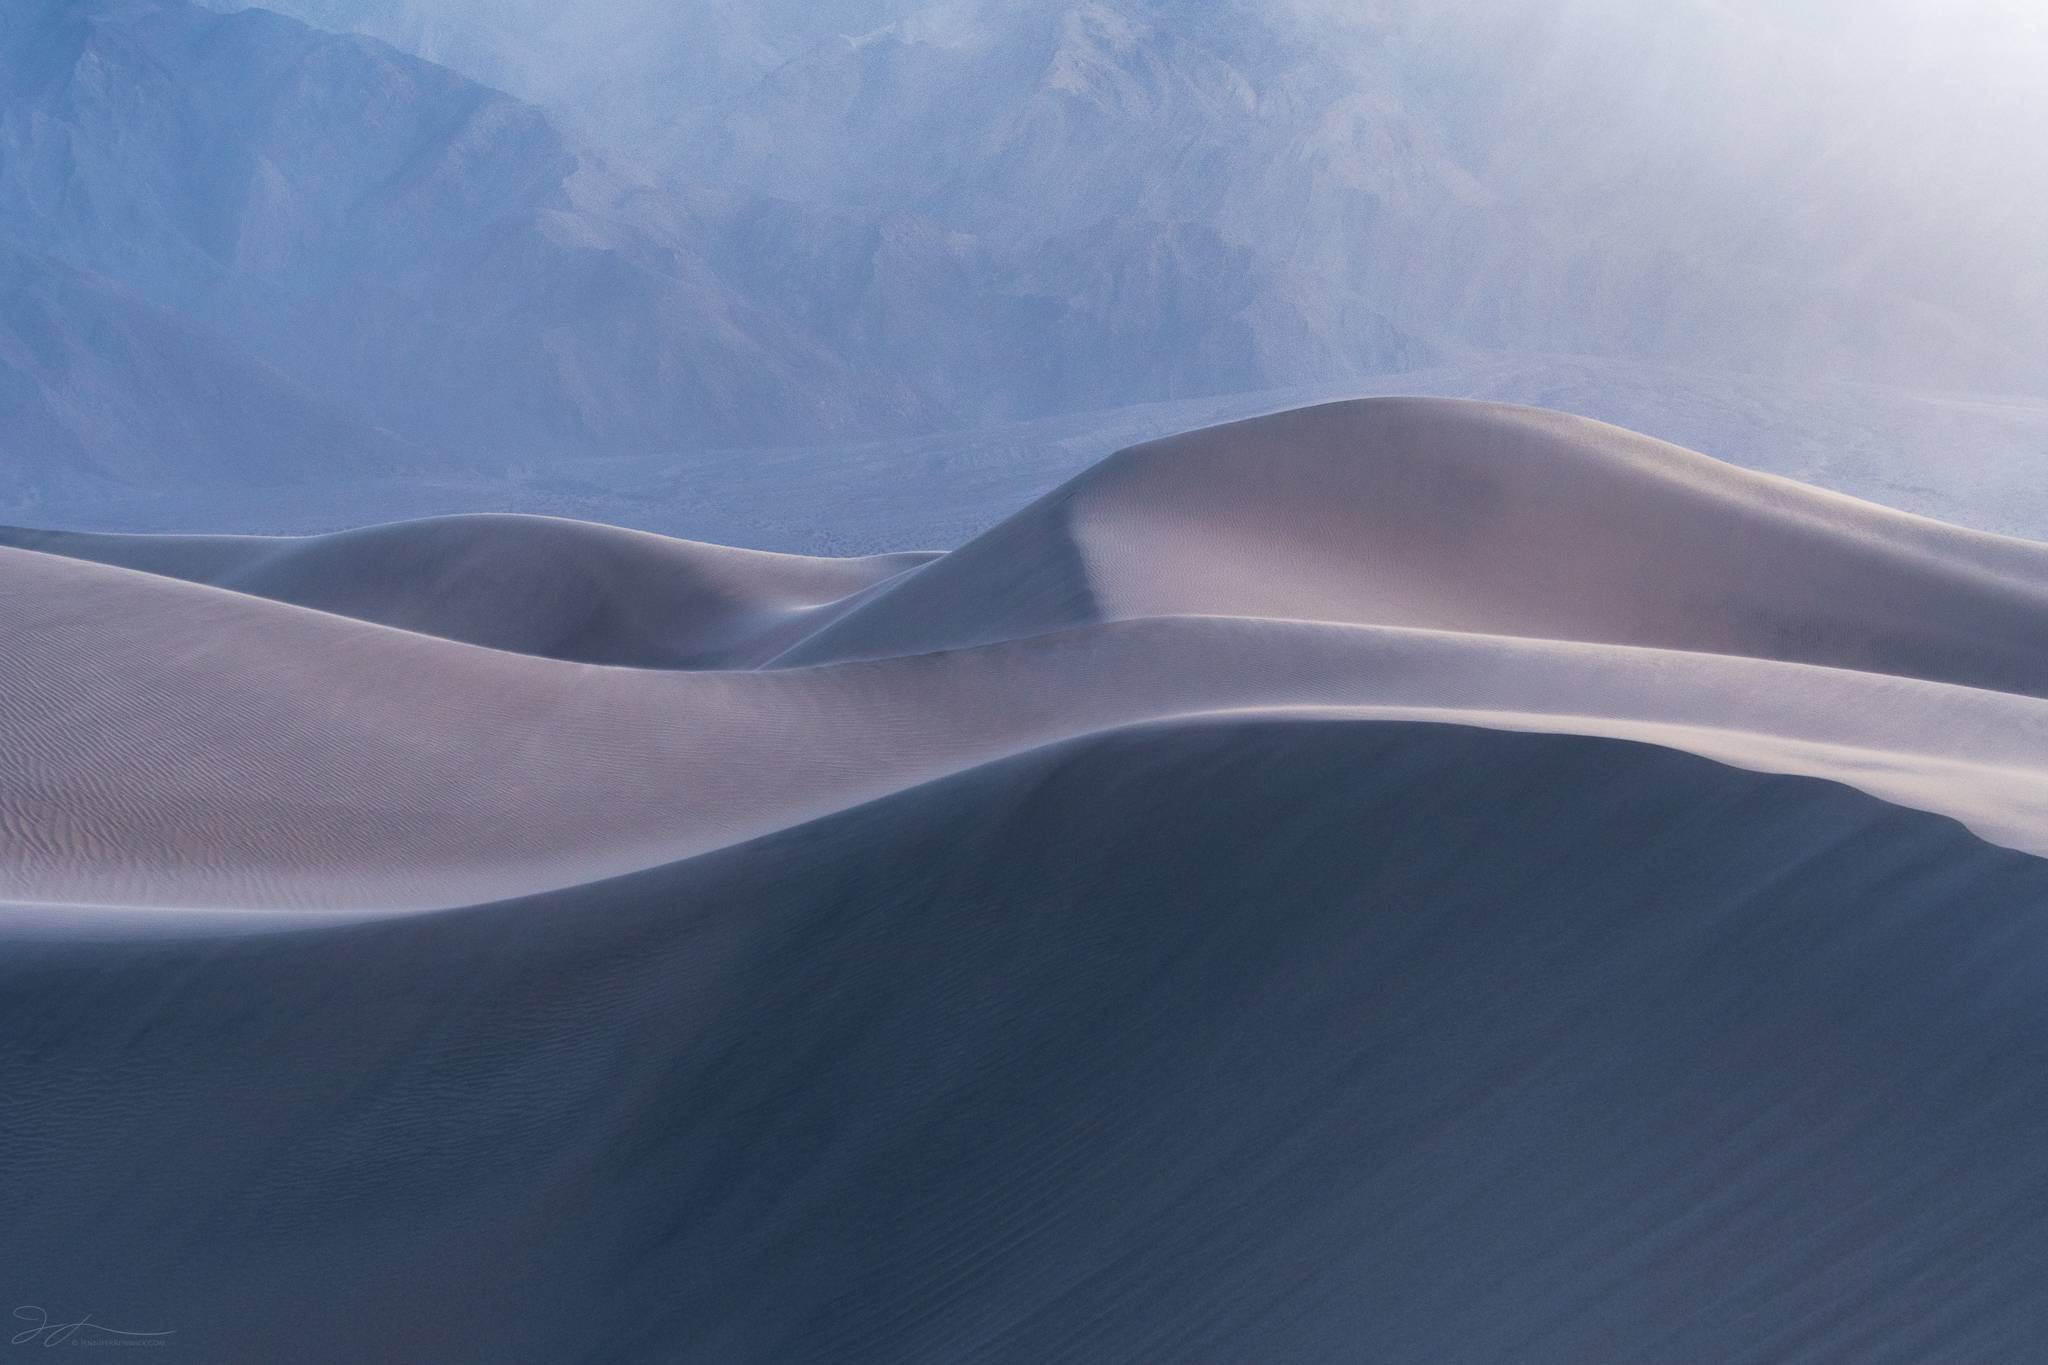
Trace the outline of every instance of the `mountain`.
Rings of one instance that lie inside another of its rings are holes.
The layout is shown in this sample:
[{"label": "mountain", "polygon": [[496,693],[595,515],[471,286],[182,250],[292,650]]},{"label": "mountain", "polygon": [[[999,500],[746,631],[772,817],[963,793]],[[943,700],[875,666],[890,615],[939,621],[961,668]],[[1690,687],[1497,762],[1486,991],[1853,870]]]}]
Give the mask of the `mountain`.
[{"label": "mountain", "polygon": [[[602,447],[639,449],[817,434],[879,418],[899,397],[884,381],[853,386],[845,363],[736,296],[705,266],[687,209],[571,148],[538,111],[376,42],[320,33],[266,12],[223,15],[156,0],[34,0],[0,17],[0,223],[18,248],[94,275],[448,462]],[[136,401],[179,402],[176,393],[147,390]]]},{"label": "mountain", "polygon": [[[1114,263],[1193,224],[1219,244],[1186,278],[1217,288],[1256,281],[1248,388],[1393,368],[1424,354],[1573,354],[1765,374],[2009,392],[2048,392],[2048,274],[2034,246],[2048,220],[2048,163],[2028,131],[2048,116],[2038,72],[2048,55],[2048,20],[1999,0],[1971,0],[1929,20],[1924,6],[1538,0],[1490,4],[1236,0],[1190,9],[1149,0],[979,0],[819,6],[807,23],[781,22],[781,7],[726,3],[546,23],[466,0],[408,0],[363,8],[283,0],[319,22],[367,29],[463,63],[487,45],[491,77],[549,102],[589,134],[696,182],[871,214],[911,212],[986,240],[1068,246],[1067,259]],[[1126,328],[1150,316],[1136,294],[1114,303]],[[1085,271],[1066,278],[1110,299]]]},{"label": "mountain", "polygon": [[13,1101],[0,1137],[0,1260],[24,1346],[71,1322],[79,1343],[135,1332],[215,1362],[1210,1360],[2023,1360],[2040,1336],[2048,1039],[2048,546],[1966,531],[1739,469],[1581,418],[1484,404],[1391,399],[1292,411],[1128,449],[948,555],[850,563],[722,550],[561,521],[457,518],[302,540],[6,535],[0,560],[0,1087]]},{"label": "mountain", "polygon": [[[1042,240],[1107,222],[1201,222],[1259,263],[1262,295],[1306,319],[1365,310],[1441,351],[1564,352],[1799,375],[1844,375],[1937,387],[2042,391],[2048,276],[2027,244],[2048,220],[2048,165],[2018,133],[2048,114],[2032,70],[2048,55],[2048,24],[2010,20],[1934,47],[1914,37],[1911,15],[1877,10],[1850,29],[1859,46],[1843,55],[1826,24],[1785,18],[1780,7],[1566,3],[1296,7],[1264,0],[1186,9],[1132,0],[1005,5],[950,0],[853,40],[825,42],[776,69],[674,155],[693,177],[837,203],[907,206],[959,227]],[[1972,33],[1960,15],[1941,31]]]},{"label": "mountain", "polygon": [[[1192,16],[1118,3],[784,8],[709,4],[688,33],[648,12],[493,10],[489,38],[509,82],[546,22],[567,72],[619,61],[605,99],[694,112],[690,138],[642,137],[649,170],[578,140],[609,127],[592,110],[543,110],[366,37],[317,31],[264,11],[209,12],[168,0],[29,0],[0,17],[0,252],[43,283],[7,295],[5,515],[84,526],[291,530],[483,507],[569,513],[778,548],[869,550],[952,544],[1116,445],[1188,424],[1330,397],[1405,390],[1541,403],[1609,417],[1750,464],[1996,529],[2038,534],[2048,513],[2034,491],[2045,283],[2027,243],[2048,171],[1996,159],[2039,92],[2012,72],[2037,34],[2020,22],[1929,40],[1923,69],[1893,70],[1898,13],[1874,8],[1857,52],[1792,77],[1827,29],[1746,6],[1675,7],[1654,20],[1593,1],[1428,9],[1237,2]],[[486,10],[443,1],[349,12],[446,55],[470,54]],[[681,44],[722,75],[659,102],[658,52]],[[1939,76],[1969,59],[1980,73],[1940,120],[1908,117]],[[1945,451],[1969,451],[1968,473],[1928,474]],[[1773,81],[1740,75],[1752,46]],[[49,327],[70,328],[57,374]],[[261,493],[222,496],[222,471]],[[1711,112],[1740,91],[1739,121]]]},{"label": "mountain", "polygon": [[[917,9],[917,0],[754,0],[747,4],[703,3],[682,11],[662,0],[616,0],[601,6],[569,7],[537,0],[284,0],[260,7],[292,15],[318,27],[372,36],[554,111],[579,133],[619,148],[668,145],[691,137],[704,116],[799,52],[834,37],[864,33]],[[225,11],[251,8],[243,0],[207,0]]]},{"label": "mountain", "polygon": [[[1992,152],[2039,95],[2011,73],[2035,32],[1991,25],[1875,90],[1885,69],[1814,58],[1826,29],[1743,5],[1634,15],[1594,1],[1490,7],[1336,6],[1244,0],[1188,15],[1137,0],[818,7],[704,5],[689,26],[639,7],[589,14],[437,3],[305,9],[306,17],[377,31],[554,102],[547,111],[359,34],[321,32],[264,10],[205,11],[173,0],[29,0],[0,18],[0,235],[10,250],[130,299],[259,390],[283,382],[317,416],[307,437],[215,422],[215,444],[280,451],[274,483],[321,474],[292,454],[398,441],[415,467],[475,489],[541,463],[596,457],[710,461],[709,452],[975,433],[1042,418],[1271,390],[1295,400],[1382,390],[1384,376],[1426,373],[1425,389],[1573,403],[1634,379],[1584,381],[1587,372],[1667,370],[1686,388],[1867,382],[1922,391],[2047,391],[2048,278],[2024,244],[2048,212],[2048,171]],[[147,446],[145,414],[186,404],[170,366],[94,358],[96,417],[53,417],[48,377],[15,379],[14,431],[52,432],[14,475],[12,505],[70,507],[103,483],[83,462],[134,473],[127,497],[176,494],[190,461]],[[1918,455],[1910,421],[1885,449],[1834,460],[1831,476],[1876,492]],[[1943,120],[1912,120],[1908,96],[1968,63],[1983,72]],[[1904,18],[1872,11],[1871,62]],[[1502,388],[1484,377],[1501,365],[1552,369]],[[1819,439],[1860,452],[1870,441],[1855,421]],[[1659,427],[1667,418],[1631,400],[1623,415]],[[1986,418],[1987,460],[2011,439]],[[589,137],[624,139],[628,155],[592,150]],[[1771,430],[1717,447],[1743,456]],[[1707,112],[1737,93],[1739,120]],[[689,133],[654,126],[684,109]]]},{"label": "mountain", "polygon": [[[33,0],[0,18],[0,220],[14,248],[106,281],[250,366],[281,374],[359,424],[393,433],[441,468],[502,469],[534,458],[660,452],[911,433],[1128,403],[1351,378],[1421,362],[1431,354],[1357,298],[1309,297],[1203,221],[1107,217],[1042,240],[963,230],[926,214],[796,202],[765,189],[660,182],[566,138],[540,110],[368,38],[319,32],[264,10],[213,13],[172,0]],[[160,384],[120,399],[138,408],[181,401]],[[171,452],[158,453],[168,483],[184,477]],[[132,444],[108,457],[143,463]]]},{"label": "mountain", "polygon": [[106,281],[0,244],[0,475],[0,496],[18,511],[31,511],[48,499],[92,502],[118,490],[159,485],[171,469],[183,485],[206,496],[240,498],[317,467],[332,477],[367,479],[389,476],[420,463],[422,455],[295,381]]}]

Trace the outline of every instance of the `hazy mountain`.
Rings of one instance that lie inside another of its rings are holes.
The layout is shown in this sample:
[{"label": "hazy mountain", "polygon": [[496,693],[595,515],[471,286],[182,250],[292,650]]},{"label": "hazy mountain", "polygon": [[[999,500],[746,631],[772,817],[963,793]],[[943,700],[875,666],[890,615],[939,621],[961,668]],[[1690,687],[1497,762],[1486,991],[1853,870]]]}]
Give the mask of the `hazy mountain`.
[{"label": "hazy mountain", "polygon": [[1261,297],[1346,336],[1342,315],[1365,310],[1446,350],[1562,351],[1969,387],[2041,389],[2048,313],[2048,161],[2031,132],[2048,114],[2039,83],[2014,76],[2048,61],[2048,25],[1943,23],[1942,40],[1916,48],[1907,11],[1817,15],[1781,7],[1534,0],[1495,6],[1222,4],[1193,11],[1143,0],[1016,5],[951,0],[857,39],[823,43],[773,72],[722,115],[718,131],[672,153],[696,177],[837,203],[906,207],[975,231],[1041,241],[1107,221],[1198,222],[1258,263]]},{"label": "hazy mountain", "polygon": [[[1327,202],[1338,226],[1353,230],[1374,211],[1370,197],[1326,193],[1326,176],[1353,186],[1388,176],[1417,183],[1425,197],[1461,199],[1473,188],[1420,127],[1388,128],[1344,113],[1304,128],[1302,100],[1265,98],[1246,71],[1275,68],[1349,109],[1330,72],[1256,27],[1229,29],[1242,43],[1204,42],[1209,23],[1102,5],[1004,7],[951,3],[857,39],[833,40],[780,67],[734,103],[713,133],[675,152],[675,165],[692,177],[759,193],[873,213],[913,212],[989,244],[1014,270],[1012,290],[1052,306],[1048,351],[1034,346],[1039,409],[1358,377],[1421,364],[1434,350],[1385,316],[1370,273],[1305,226]],[[1388,139],[1405,145],[1402,164],[1386,170]]]},{"label": "hazy mountain", "polygon": [[736,296],[705,265],[687,209],[570,146],[537,110],[373,41],[325,34],[265,12],[225,16],[156,0],[37,0],[0,16],[0,226],[22,247],[97,275],[313,387],[366,418],[456,456],[603,446],[636,448],[811,435],[890,419],[894,397],[887,383],[851,383],[845,363]]},{"label": "hazy mountain", "polygon": [[315,467],[330,476],[389,476],[419,462],[420,455],[327,402],[301,384],[181,324],[174,316],[79,271],[0,245],[0,486],[13,516],[33,516],[46,498],[99,500],[111,487],[160,484],[171,469],[182,483],[217,498],[225,488],[241,494]]},{"label": "hazy mountain", "polygon": [[[2048,392],[2048,265],[2030,245],[2048,233],[2048,169],[2029,129],[2044,97],[2022,74],[2041,25],[1945,26],[1916,49],[1897,40],[1910,15],[1880,6],[1823,22],[1825,7],[1681,4],[1646,15],[1613,0],[1520,0],[1485,7],[1239,0],[1184,14],[1146,0],[613,6],[590,11],[439,0],[344,5],[278,0],[312,20],[377,33],[548,102],[546,111],[365,35],[319,31],[267,11],[217,13],[172,0],[29,0],[0,12],[0,241],[88,276],[211,353],[281,382],[352,431],[391,430],[439,467],[501,472],[538,461],[889,439],[1148,403],[1281,389],[1295,398],[1378,388],[1384,376],[1540,357],[1792,380],[1849,379],[1930,389]],[[183,461],[150,449],[147,414],[191,402],[167,371],[110,360],[21,489],[96,462],[182,475]],[[14,382],[16,433],[48,428],[47,380]],[[257,427],[216,436],[221,449],[323,449],[348,440],[272,438]],[[1579,368],[1496,396],[1584,389]],[[1633,404],[1628,419],[1682,438],[1700,434]],[[1747,432],[1717,449],[1742,458],[1764,444]]]},{"label": "hazy mountain", "polygon": [[[411,0],[368,6],[277,0],[317,21],[382,33],[539,97],[596,136],[696,181],[862,211],[921,214],[950,228],[1005,242],[1068,242],[1096,261],[1193,221],[1220,240],[1204,270],[1256,276],[1262,332],[1314,337],[1305,350],[1267,341],[1253,366],[1265,382],[1296,383],[1329,355],[1384,369],[1387,337],[1420,338],[1440,351],[1565,352],[1942,386],[2037,391],[2048,388],[2048,151],[2034,133],[2048,117],[2048,21],[1999,0],[1968,0],[1932,16],[1925,5],[1596,0],[1460,3],[1237,0],[1192,9],[1144,0],[954,0],[821,5],[796,18],[777,4],[630,5],[548,22],[473,0]],[[1132,298],[1117,325],[1142,331],[1150,319]]]},{"label": "hazy mountain", "polygon": [[1552,342],[1604,353],[1707,358],[1772,374],[1825,373],[1920,386],[2048,391],[2048,153],[2036,131],[2048,118],[2048,18],[2038,8],[1988,0],[1934,6],[1903,0],[1854,5],[1843,0],[1691,0],[1649,7],[1622,0],[1509,0],[1505,3],[1407,6],[1397,35],[1426,113],[1497,199],[1512,233],[1472,254],[1457,281],[1494,312],[1487,343],[1509,351]]},{"label": "hazy mountain", "polygon": [[858,363],[873,383],[897,382],[958,424],[1004,421],[1125,404],[1257,390],[1282,384],[1350,381],[1423,363],[1433,352],[1355,298],[1306,295],[1253,252],[1201,221],[1113,216],[1039,241],[1006,242],[953,228],[925,214],[814,208],[779,199],[740,197],[705,215],[716,224],[714,259],[722,275],[750,298]]},{"label": "hazy mountain", "polygon": [[[536,108],[369,38],[321,32],[263,10],[220,14],[171,0],[33,0],[0,16],[0,241],[100,278],[249,364],[286,374],[331,407],[456,464],[895,434],[1121,404],[1355,377],[1414,364],[1431,354],[1354,295],[1301,284],[1196,214],[1134,215],[1102,197],[1055,233],[1019,234],[915,210],[794,199],[768,184],[708,188],[653,179],[576,144]],[[185,401],[135,369],[134,407]]]},{"label": "hazy mountain", "polygon": [[[550,0],[279,0],[261,7],[292,15],[320,27],[369,35],[467,74],[480,82],[545,105],[579,131],[617,146],[649,147],[679,144],[723,104],[787,60],[835,36],[865,33],[918,9],[923,0],[751,0],[747,3],[675,3],[671,0],[613,0],[601,5],[560,4]],[[205,0],[217,9],[236,10],[252,7],[244,0]]]}]

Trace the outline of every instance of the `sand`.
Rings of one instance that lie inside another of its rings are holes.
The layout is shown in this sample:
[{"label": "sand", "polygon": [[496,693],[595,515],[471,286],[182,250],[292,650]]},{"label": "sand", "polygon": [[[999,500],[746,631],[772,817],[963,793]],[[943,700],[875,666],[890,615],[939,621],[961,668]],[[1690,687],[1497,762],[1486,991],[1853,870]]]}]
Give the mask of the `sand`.
[{"label": "sand", "polygon": [[205,1360],[2024,1360],[2048,1327],[2031,1268],[2048,1260],[2048,995],[2048,549],[1885,511],[1559,414],[1440,401],[1380,400],[1290,413],[1133,448],[948,555],[807,561],[536,518],[447,518],[314,538],[93,537],[19,531],[0,536],[0,1074],[7,1293],[121,1327],[176,1329],[165,1349]]},{"label": "sand", "polygon": [[1947,527],[1737,469],[1601,425],[1530,410],[1386,399],[1258,419],[1127,451],[950,555],[839,561],[750,553],[541,518],[457,517],[300,540],[16,534],[0,554],[0,621],[16,649],[0,710],[2,897],[30,904],[272,912],[440,909],[567,886],[690,857],[1046,744],[1129,726],[1215,715],[1426,719],[1650,740],[1753,768],[1837,779],[2032,852],[2048,848],[2048,632],[2048,548]]}]

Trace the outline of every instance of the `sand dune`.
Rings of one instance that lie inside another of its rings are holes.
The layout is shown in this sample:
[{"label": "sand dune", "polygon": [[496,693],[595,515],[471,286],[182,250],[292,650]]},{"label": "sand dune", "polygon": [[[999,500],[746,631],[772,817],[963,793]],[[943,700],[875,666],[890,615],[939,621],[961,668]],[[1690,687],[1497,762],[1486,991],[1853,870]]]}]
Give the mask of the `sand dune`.
[{"label": "sand dune", "polygon": [[89,1285],[101,1321],[160,1329],[201,1360],[779,1361],[1148,1360],[2022,1360],[2039,1340],[2042,1221],[2047,864],[1827,783],[1743,773],[1653,746],[1435,726],[1226,723],[1133,731],[1033,754],[676,867],[519,903],[285,935],[18,945],[0,963],[0,1077],[16,1100],[1,1136],[14,1294],[55,1309]]},{"label": "sand dune", "polygon": [[[1968,824],[1987,839],[2048,853],[2048,704],[2032,693],[2048,636],[2011,622],[2048,619],[2048,549],[1946,527],[1739,471],[1587,422],[1477,404],[1369,402],[1240,424],[1129,452],[950,555],[841,562],[755,554],[537,518],[454,518],[299,540],[17,534],[0,556],[0,623],[16,643],[13,683],[0,699],[0,823],[15,852],[0,869],[0,894],[20,902],[257,910],[438,908],[555,888],[685,858],[1046,744],[1115,728],[1208,715],[1315,714],[1426,719],[1650,740],[1753,768],[1831,778]],[[1506,491],[1466,499],[1484,464]],[[1481,529],[1519,549],[1478,556]],[[1447,528],[1441,546],[1422,534],[1425,512]],[[1536,472],[1548,467],[1570,492],[1554,498]],[[1802,577],[1785,564],[1804,546],[1814,567]],[[1785,571],[1775,594],[1757,566]]]},{"label": "sand dune", "polygon": [[1050,742],[1123,726],[1217,714],[1389,716],[1651,739],[1755,768],[1832,777],[1905,804],[1952,815],[2013,846],[2048,852],[2048,704],[2030,697],[1757,660],[1395,629],[1210,618],[1111,623],[930,656],[762,672],[667,672],[572,665],[472,647],[174,581],[26,552],[0,551],[9,568],[0,614],[21,648],[0,711],[0,823],[14,849],[0,876],[6,897],[26,902],[271,909],[436,907],[566,885],[685,857]]},{"label": "sand dune", "polygon": [[197,582],[354,618],[492,648],[580,662],[649,667],[749,667],[823,625],[851,600],[930,557],[892,554],[861,559],[817,559],[701,544],[598,525],[543,517],[474,515],[433,518],[320,536],[294,537],[126,535],[0,528],[0,543]]},{"label": "sand dune", "polygon": [[900,653],[972,643],[1084,621],[1195,614],[1379,624],[1701,651],[1868,670],[2038,695],[2048,693],[2048,546],[1964,530],[1725,464],[1584,418],[1496,405],[1413,398],[1333,404],[1218,427],[1126,450],[1090,470],[979,540],[889,589],[783,656],[785,662]]},{"label": "sand dune", "polygon": [[1609,427],[1529,410],[1400,399],[1311,409],[1131,449],[950,554],[842,562],[751,553],[538,518],[450,518],[298,540],[7,533],[0,547],[0,1084],[20,1113],[0,1134],[10,1246],[0,1265],[24,1302],[168,1329],[204,1360],[2021,1360],[2048,1326],[2029,1268],[2044,1260],[2048,1031],[2048,547],[1961,531],[1731,468]]}]

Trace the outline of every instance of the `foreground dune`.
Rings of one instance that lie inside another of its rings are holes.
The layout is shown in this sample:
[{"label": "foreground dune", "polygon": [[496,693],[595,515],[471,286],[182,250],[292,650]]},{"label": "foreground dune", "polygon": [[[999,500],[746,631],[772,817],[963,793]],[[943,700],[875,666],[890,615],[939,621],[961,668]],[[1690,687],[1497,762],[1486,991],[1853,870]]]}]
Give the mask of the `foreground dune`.
[{"label": "foreground dune", "polygon": [[1951,823],[1808,780],[1747,774],[1656,747],[1444,727],[1264,722],[1131,731],[999,764],[703,859],[525,902],[291,934],[26,944],[9,957],[5,1012],[10,1285],[53,1311],[88,1286],[103,1322],[169,1329],[201,1360],[1453,1360],[2023,1359],[2041,1337],[2048,1026],[2048,863],[1979,842]]},{"label": "foreground dune", "polygon": [[0,535],[0,902],[0,1080],[20,1113],[2,1134],[10,1281],[23,1301],[156,1329],[203,1360],[2022,1359],[2042,1335],[2048,1036],[2048,550],[1889,512],[1553,413],[1405,399],[1315,408],[1132,449],[951,554],[843,562],[761,555],[537,518],[454,518],[309,539]]}]

